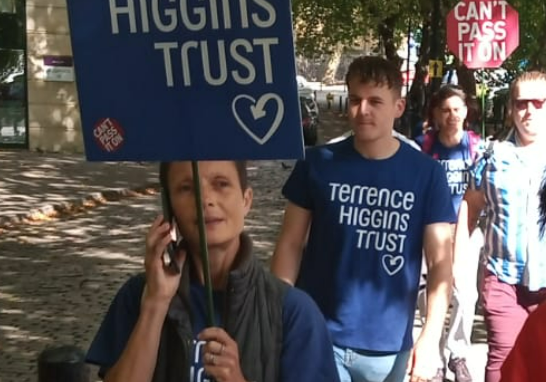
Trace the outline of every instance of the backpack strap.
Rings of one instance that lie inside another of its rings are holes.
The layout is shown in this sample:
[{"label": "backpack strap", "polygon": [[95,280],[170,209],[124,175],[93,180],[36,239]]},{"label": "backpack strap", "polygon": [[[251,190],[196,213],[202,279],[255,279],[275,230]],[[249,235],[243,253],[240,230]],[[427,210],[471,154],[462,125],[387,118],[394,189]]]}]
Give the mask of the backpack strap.
[{"label": "backpack strap", "polygon": [[[481,136],[472,130],[468,130],[469,144],[470,157],[474,160],[480,144],[481,140]],[[425,134],[421,148],[424,153],[431,155],[433,146],[437,138],[437,131],[429,131]],[[492,152],[492,146],[491,148],[491,154]]]},{"label": "backpack strap", "polygon": [[467,132],[469,139],[469,149],[472,160],[474,160],[477,152],[477,150],[481,141],[481,136],[472,130],[468,130]]},{"label": "backpack strap", "polygon": [[489,139],[488,144],[483,154],[483,158],[487,160],[492,156],[493,152],[493,148],[495,141],[496,140],[490,140]]},{"label": "backpack strap", "polygon": [[436,137],[436,132],[431,130],[426,132],[423,141],[421,148],[422,152],[423,152],[430,155],[432,152],[432,148],[436,140],[437,136]]}]

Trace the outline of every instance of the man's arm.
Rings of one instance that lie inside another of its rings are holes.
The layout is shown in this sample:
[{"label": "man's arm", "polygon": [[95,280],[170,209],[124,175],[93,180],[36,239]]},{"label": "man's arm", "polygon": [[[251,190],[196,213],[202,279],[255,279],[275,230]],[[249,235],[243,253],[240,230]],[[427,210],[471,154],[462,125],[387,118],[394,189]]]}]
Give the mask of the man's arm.
[{"label": "man's arm", "polygon": [[[467,190],[464,198],[459,209],[457,222],[454,239],[453,262],[453,272],[455,285],[461,288],[460,278],[465,272],[467,267],[468,255],[471,251],[470,237],[472,233],[477,227],[477,222],[485,203],[483,192],[478,190]],[[476,259],[470,259],[472,263]]]},{"label": "man's arm", "polygon": [[311,211],[298,206],[290,201],[285,210],[283,224],[271,262],[271,269],[272,273],[289,284],[294,285],[298,275],[304,247],[306,242],[312,215]]},{"label": "man's arm", "polygon": [[445,318],[451,297],[452,283],[452,234],[451,223],[445,223],[434,223],[426,226],[424,234],[424,248],[428,272],[427,279],[427,304],[426,321],[419,337],[415,344],[409,363],[410,382],[415,382],[430,379],[436,373],[430,360],[437,355]]},{"label": "man's arm", "polygon": [[427,278],[427,298],[428,302],[427,306],[426,321],[421,336],[431,338],[435,343],[439,343],[444,324],[445,316],[447,312],[451,296],[452,280],[452,232],[450,223],[434,223],[426,226],[424,237],[424,249],[428,273]]},{"label": "man's arm", "polygon": [[[486,204],[484,192],[481,190],[467,189],[464,196],[463,200],[467,203],[468,211],[468,222],[467,220],[468,228],[468,232],[471,233],[476,228],[479,217]],[[460,224],[460,222],[457,223]]]},{"label": "man's arm", "polygon": [[[470,252],[470,233],[468,223],[469,222],[468,215],[468,205],[465,199],[463,200],[460,205],[454,237],[453,258],[453,268],[454,288],[461,288],[459,281],[464,272],[467,267],[467,259]],[[475,261],[475,258],[470,260]]]}]

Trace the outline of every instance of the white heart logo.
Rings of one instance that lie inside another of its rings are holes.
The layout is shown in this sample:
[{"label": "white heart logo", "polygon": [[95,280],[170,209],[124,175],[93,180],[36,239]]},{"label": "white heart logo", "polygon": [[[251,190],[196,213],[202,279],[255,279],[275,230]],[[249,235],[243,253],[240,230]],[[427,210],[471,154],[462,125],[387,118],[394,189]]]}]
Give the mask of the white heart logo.
[{"label": "white heart logo", "polygon": [[383,256],[382,260],[382,264],[385,270],[389,276],[392,276],[399,272],[402,268],[404,266],[405,260],[403,256],[396,256],[396,257],[389,254],[387,254]]},{"label": "white heart logo", "polygon": [[[245,132],[254,140],[261,145],[265,144],[273,135],[279,127],[284,115],[284,105],[282,99],[276,94],[272,93],[268,93],[261,96],[257,102],[253,97],[246,95],[240,95],[235,98],[232,103],[232,111],[238,123]],[[237,102],[242,99],[246,99],[251,101],[253,105],[250,108],[255,122],[260,119],[266,117],[267,113],[265,110],[265,106],[271,99],[277,102],[277,112],[271,126],[265,135],[261,138],[256,135],[240,117],[237,108]]]}]

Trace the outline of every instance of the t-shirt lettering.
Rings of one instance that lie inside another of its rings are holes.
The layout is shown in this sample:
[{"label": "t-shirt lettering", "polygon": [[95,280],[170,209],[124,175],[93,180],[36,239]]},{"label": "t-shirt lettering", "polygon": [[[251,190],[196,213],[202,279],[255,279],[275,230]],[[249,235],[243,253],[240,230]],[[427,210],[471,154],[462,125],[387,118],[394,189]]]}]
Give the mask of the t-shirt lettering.
[{"label": "t-shirt lettering", "polygon": [[415,203],[415,193],[408,191],[408,192],[396,189],[392,190],[384,188],[379,188],[360,185],[354,185],[330,182],[330,201],[339,204],[339,224],[348,227],[356,227],[355,231],[358,237],[356,245],[358,249],[374,249],[381,252],[386,251],[390,253],[404,253],[404,246],[407,235],[406,233],[409,227],[410,213]]}]

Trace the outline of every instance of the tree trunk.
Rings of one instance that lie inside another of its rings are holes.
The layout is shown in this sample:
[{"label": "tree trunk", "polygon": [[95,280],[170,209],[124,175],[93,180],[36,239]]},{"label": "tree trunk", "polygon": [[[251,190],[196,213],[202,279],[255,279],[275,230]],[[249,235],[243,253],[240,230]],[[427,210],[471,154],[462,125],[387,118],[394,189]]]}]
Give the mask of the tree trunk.
[{"label": "tree trunk", "polygon": [[415,115],[426,119],[426,113],[424,109],[426,101],[426,86],[425,81],[427,74],[427,68],[429,59],[430,47],[430,21],[425,21],[422,28],[422,38],[418,56],[418,60],[415,65],[415,73],[414,77],[408,98],[409,106]]},{"label": "tree trunk", "polygon": [[473,124],[479,124],[481,120],[482,116],[481,107],[481,99],[476,98],[476,81],[473,69],[469,69],[458,60],[456,62],[457,67],[458,85],[463,89],[467,96],[467,104],[468,108],[467,121]]},{"label": "tree trunk", "polygon": [[464,90],[467,95],[471,97],[476,96],[476,81],[474,75],[474,70],[468,68],[457,60],[457,71],[458,83],[460,87]]},{"label": "tree trunk", "polygon": [[398,65],[396,67],[400,67],[403,61],[401,57],[397,53],[398,49],[396,45],[394,33],[396,23],[396,19],[393,15],[383,20],[383,22],[379,24],[378,29],[378,33],[380,37],[384,47],[386,59]]},{"label": "tree trunk", "polygon": [[335,48],[330,56],[328,60],[327,66],[322,80],[323,83],[328,85],[332,84],[336,82],[335,76],[339,65],[341,61],[342,55],[344,49],[342,44],[337,44]]}]

